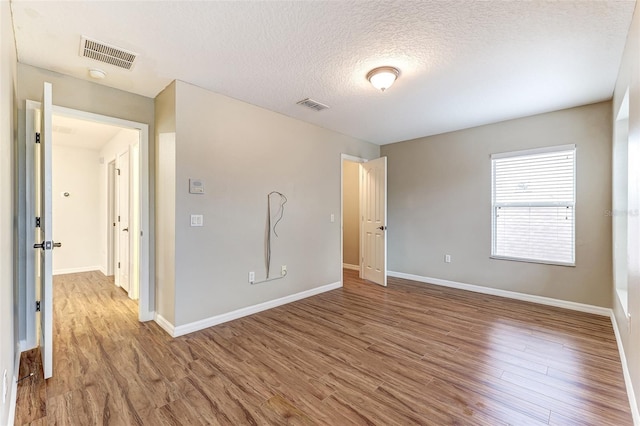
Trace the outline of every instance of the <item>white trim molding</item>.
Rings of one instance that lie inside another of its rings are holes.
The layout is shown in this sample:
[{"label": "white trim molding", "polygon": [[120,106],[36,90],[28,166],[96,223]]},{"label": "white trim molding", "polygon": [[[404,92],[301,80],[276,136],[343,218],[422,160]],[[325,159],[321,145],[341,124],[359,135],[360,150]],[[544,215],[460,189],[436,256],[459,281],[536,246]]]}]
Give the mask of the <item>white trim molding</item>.
[{"label": "white trim molding", "polygon": [[614,311],[611,309],[610,316],[618,348],[628,397],[634,425],[640,425],[640,412],[637,405],[630,372],[628,366],[628,364],[623,345],[620,332]]},{"label": "white trim molding", "polygon": [[155,311],[147,311],[149,312],[145,312],[144,315],[140,315],[139,317],[139,321],[144,322],[155,320],[157,315]]},{"label": "white trim molding", "polygon": [[351,264],[343,263],[343,269],[353,270],[358,271],[360,271],[360,266]]},{"label": "white trim molding", "polygon": [[358,163],[365,163],[369,161],[369,160],[364,158],[347,154],[342,153],[341,156],[341,160],[345,160]]},{"label": "white trim molding", "polygon": [[441,286],[453,288],[502,297],[530,302],[583,312],[606,316],[610,316],[611,309],[602,307],[557,299],[541,296],[527,294],[464,283],[447,280],[391,271],[387,271],[388,276]]},{"label": "white trim molding", "polygon": [[170,335],[175,338],[174,331],[175,333],[175,326],[161,315],[156,313],[154,315],[154,321],[164,330]]},{"label": "white trim molding", "polygon": [[179,326],[175,326],[158,314],[155,315],[155,320],[161,328],[162,328],[174,338],[230,321],[257,313],[283,305],[316,295],[342,287],[342,282],[336,282],[280,298],[235,310],[230,312],[214,316],[201,320]]},{"label": "white trim molding", "polygon": [[19,351],[16,351],[14,363],[14,368],[13,377],[9,380],[11,380],[11,385],[9,397],[8,426],[13,426],[15,423],[15,416],[17,400],[17,385],[19,374],[19,370],[21,355],[23,349],[26,345],[26,341],[22,339],[19,343]]}]

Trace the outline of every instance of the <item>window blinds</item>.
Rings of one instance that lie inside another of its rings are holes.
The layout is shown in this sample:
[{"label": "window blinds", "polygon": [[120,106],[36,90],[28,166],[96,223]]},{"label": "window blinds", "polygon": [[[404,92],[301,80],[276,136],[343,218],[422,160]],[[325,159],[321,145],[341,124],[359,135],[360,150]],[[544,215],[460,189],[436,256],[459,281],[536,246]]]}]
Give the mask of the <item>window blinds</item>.
[{"label": "window blinds", "polygon": [[575,261],[575,144],[545,149],[498,154],[492,156],[492,183],[493,233],[492,256],[527,261],[573,265]]}]

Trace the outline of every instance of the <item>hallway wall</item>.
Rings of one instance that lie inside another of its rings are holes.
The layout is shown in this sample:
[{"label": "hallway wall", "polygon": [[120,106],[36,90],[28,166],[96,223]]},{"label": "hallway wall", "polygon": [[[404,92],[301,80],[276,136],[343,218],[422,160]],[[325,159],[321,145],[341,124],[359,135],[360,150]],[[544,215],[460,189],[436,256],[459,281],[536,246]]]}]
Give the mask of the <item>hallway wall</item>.
[{"label": "hallway wall", "polygon": [[[55,249],[53,257],[53,275],[97,270],[100,269],[99,255],[100,247],[98,243],[100,231],[97,219],[100,215],[99,194],[98,188],[100,167],[99,160],[99,151],[69,146],[53,145],[52,185],[52,201],[54,241],[62,243],[62,247]],[[65,192],[69,193],[68,197],[63,196]]]}]

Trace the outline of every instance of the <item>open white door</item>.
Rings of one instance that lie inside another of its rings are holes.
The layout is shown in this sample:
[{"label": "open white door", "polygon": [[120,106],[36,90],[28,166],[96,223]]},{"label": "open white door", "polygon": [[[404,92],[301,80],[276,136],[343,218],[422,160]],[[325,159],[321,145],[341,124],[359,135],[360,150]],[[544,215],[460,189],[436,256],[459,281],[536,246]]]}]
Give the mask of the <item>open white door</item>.
[{"label": "open white door", "polygon": [[117,163],[118,213],[118,244],[117,279],[118,285],[128,292],[130,291],[130,213],[130,171],[129,150],[118,155]]},{"label": "open white door", "polygon": [[387,207],[386,200],[387,158],[383,157],[361,164],[362,218],[362,278],[383,286],[387,286],[386,255],[386,217]]},{"label": "open white door", "polygon": [[36,142],[39,146],[38,152],[39,164],[35,173],[34,179],[39,179],[39,183],[36,187],[36,214],[37,218],[36,226],[40,228],[36,235],[39,241],[33,247],[40,250],[39,263],[39,295],[40,317],[40,331],[39,342],[45,379],[52,377],[53,363],[52,338],[53,319],[52,252],[54,247],[60,247],[59,243],[53,243],[52,219],[52,87],[50,83],[45,82],[40,111],[40,132],[36,134]]}]

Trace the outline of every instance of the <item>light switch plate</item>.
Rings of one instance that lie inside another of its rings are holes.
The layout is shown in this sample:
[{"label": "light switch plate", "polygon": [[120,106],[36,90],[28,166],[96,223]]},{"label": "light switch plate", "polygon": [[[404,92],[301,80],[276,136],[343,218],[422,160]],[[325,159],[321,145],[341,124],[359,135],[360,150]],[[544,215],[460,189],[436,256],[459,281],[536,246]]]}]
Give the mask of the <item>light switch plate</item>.
[{"label": "light switch plate", "polygon": [[191,227],[202,227],[203,225],[203,215],[192,214],[191,217]]}]

